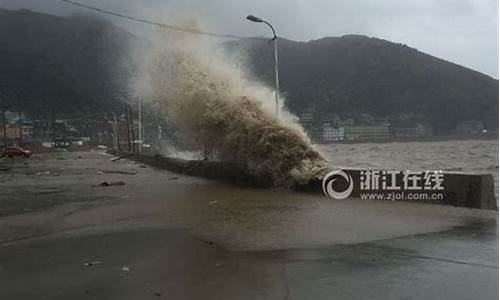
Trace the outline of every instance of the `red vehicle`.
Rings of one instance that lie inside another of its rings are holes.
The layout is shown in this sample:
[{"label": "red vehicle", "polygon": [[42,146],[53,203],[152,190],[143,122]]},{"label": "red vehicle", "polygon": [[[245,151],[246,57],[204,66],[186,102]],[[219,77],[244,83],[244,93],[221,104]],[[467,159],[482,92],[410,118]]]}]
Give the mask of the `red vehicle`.
[{"label": "red vehicle", "polygon": [[6,147],[3,152],[3,156],[12,157],[18,156],[25,157],[29,157],[33,154],[32,153],[30,150],[24,149],[20,147]]}]

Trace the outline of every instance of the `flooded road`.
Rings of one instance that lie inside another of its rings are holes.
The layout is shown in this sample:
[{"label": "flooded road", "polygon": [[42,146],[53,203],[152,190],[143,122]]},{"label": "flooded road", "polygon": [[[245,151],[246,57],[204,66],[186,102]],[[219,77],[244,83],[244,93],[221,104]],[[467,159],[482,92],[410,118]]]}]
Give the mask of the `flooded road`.
[{"label": "flooded road", "polygon": [[[498,289],[498,262],[497,213],[493,212],[415,203],[363,201],[358,199],[335,201],[316,195],[235,186],[158,170],[125,160],[111,162],[111,156],[96,152],[43,154],[26,161],[18,160],[5,162],[11,169],[0,173],[2,192],[0,196],[0,298],[15,299],[138,299],[332,299],[361,298],[400,299],[405,297],[423,299],[446,297],[464,299],[479,295],[483,298],[495,297]],[[105,187],[94,186],[104,181],[123,181],[125,185]]]}]

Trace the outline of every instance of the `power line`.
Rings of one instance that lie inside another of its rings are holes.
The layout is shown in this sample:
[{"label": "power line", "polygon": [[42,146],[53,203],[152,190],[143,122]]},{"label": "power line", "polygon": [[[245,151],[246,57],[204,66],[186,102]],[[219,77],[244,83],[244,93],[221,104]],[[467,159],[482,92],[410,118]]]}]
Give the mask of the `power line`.
[{"label": "power line", "polygon": [[72,5],[84,8],[95,11],[101,13],[110,15],[121,18],[127,19],[133,21],[156,26],[182,32],[194,34],[204,35],[223,38],[244,39],[269,40],[265,38],[253,37],[248,37],[229,34],[225,34],[205,31],[180,27],[175,25],[170,25],[149,20],[137,17],[127,15],[104,9],[88,5],[78,2],[71,0],[55,0],[62,2]]},{"label": "power line", "polygon": [[67,121],[78,121],[91,118],[102,114],[106,115],[104,114],[106,113],[100,112],[92,114],[79,117],[72,118],[68,119],[64,119]]}]

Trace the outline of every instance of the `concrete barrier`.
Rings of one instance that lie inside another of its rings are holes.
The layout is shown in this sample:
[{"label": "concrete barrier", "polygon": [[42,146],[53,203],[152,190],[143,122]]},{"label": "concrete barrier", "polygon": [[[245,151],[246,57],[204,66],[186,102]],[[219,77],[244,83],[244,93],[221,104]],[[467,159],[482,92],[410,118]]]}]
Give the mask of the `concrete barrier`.
[{"label": "concrete barrier", "polygon": [[157,168],[164,169],[178,173],[183,174],[217,180],[249,186],[269,187],[271,181],[267,178],[257,178],[253,176],[245,169],[240,166],[236,163],[198,160],[187,160],[169,157],[165,157],[160,155],[150,155],[119,153],[110,151],[110,153],[119,156],[124,156],[128,159],[143,163]]},{"label": "concrete barrier", "polygon": [[[399,201],[409,201],[431,203],[464,207],[494,210],[498,210],[497,203],[494,192],[494,181],[491,174],[473,174],[453,172],[443,172],[443,190],[413,190],[409,192],[429,196],[425,199],[393,199]],[[271,181],[267,178],[256,178],[240,165],[235,163],[208,161],[187,160],[156,155],[130,154],[126,158],[158,168],[164,169],[183,174],[224,181],[248,186],[269,187]],[[367,194],[376,194],[380,195],[393,193],[393,197],[399,191],[388,191],[382,188],[366,190],[361,190],[361,183],[364,169],[344,169],[342,170],[352,178],[353,189],[350,197],[361,197]],[[300,192],[323,193],[321,178],[317,178],[304,185],[298,185],[291,188]],[[339,179],[336,183],[339,190],[345,190],[348,183]],[[403,172],[396,177],[396,183],[400,186],[403,179]],[[385,198],[368,198],[364,199],[383,200],[392,200]],[[115,155],[128,155],[125,153],[110,152]],[[442,197],[436,198],[432,195],[442,193]]]}]

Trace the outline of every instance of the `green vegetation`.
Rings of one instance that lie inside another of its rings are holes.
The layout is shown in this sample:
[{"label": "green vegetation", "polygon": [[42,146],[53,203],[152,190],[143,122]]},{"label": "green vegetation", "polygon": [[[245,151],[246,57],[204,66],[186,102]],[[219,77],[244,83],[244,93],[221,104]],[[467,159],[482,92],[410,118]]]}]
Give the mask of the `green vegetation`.
[{"label": "green vegetation", "polygon": [[126,97],[128,78],[131,73],[131,63],[122,63],[127,60],[126,55],[127,43],[134,38],[131,34],[111,24],[92,17],[73,16],[65,18],[36,13],[24,10],[16,11],[0,10],[0,91],[0,110],[20,110],[35,118],[69,118],[101,112],[105,113],[114,110],[120,103],[120,97]]},{"label": "green vegetation", "polygon": [[[343,119],[351,118],[363,124],[367,115],[370,119],[401,123],[412,123],[417,122],[428,125],[435,129],[435,133],[447,133],[453,130],[458,123],[467,120],[475,120],[483,122],[487,129],[498,130],[498,81],[486,75],[423,53],[404,45],[394,43],[379,39],[356,35],[349,35],[341,37],[330,37],[308,42],[297,42],[283,39],[279,39],[280,85],[286,96],[286,105],[294,114],[312,110],[318,118],[326,118],[334,114]],[[229,49],[246,49],[248,64],[256,76],[273,86],[273,62],[272,43],[257,41],[240,41],[228,43]]]},{"label": "green vegetation", "polygon": [[[384,121],[395,123],[420,123],[431,126],[435,133],[450,133],[461,122],[469,120],[481,121],[488,130],[498,130],[498,80],[480,73],[420,52],[407,46],[364,36],[349,35],[341,37],[331,37],[302,43],[279,38],[280,81],[287,108],[297,114],[312,110],[317,118],[329,118],[334,115],[341,119],[352,119],[361,124]],[[128,53],[129,45],[145,42],[122,29],[100,19],[80,16],[58,17],[23,10],[17,11],[0,10],[0,110],[21,110],[35,118],[72,118],[87,114],[112,112],[122,108],[121,100],[128,96],[130,80],[137,65]],[[245,50],[248,65],[257,78],[273,86],[273,59],[272,44],[265,41],[241,40],[225,44],[230,49]]]}]

